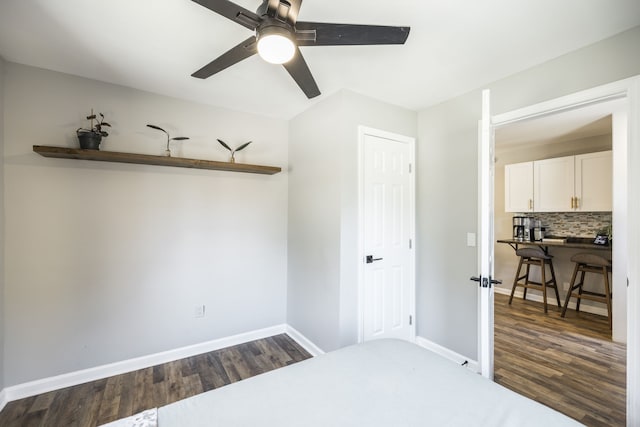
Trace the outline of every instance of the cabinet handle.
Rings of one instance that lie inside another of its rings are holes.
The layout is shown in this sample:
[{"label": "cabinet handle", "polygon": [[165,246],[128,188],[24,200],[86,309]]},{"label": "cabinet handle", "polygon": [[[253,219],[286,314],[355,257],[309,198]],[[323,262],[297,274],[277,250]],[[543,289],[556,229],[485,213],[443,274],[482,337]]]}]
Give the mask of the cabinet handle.
[{"label": "cabinet handle", "polygon": [[577,197],[575,197],[575,204],[574,208],[577,209],[579,208],[579,198]]},{"label": "cabinet handle", "polygon": [[529,199],[529,209],[532,210],[533,210],[533,200],[531,199]]},{"label": "cabinet handle", "polygon": [[570,208],[573,209],[574,209],[574,197],[571,197],[571,204]]}]

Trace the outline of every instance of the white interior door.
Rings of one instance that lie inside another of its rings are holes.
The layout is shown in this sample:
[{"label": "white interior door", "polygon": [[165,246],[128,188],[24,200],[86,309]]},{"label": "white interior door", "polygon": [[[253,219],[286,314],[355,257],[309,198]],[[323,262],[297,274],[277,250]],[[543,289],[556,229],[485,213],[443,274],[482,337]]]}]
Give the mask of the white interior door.
[{"label": "white interior door", "polygon": [[413,175],[414,139],[365,128],[361,131],[362,187],[362,231],[363,235],[362,260],[362,339],[395,338],[410,340],[415,339],[414,312],[415,286],[413,233],[414,229],[414,180]]},{"label": "white interior door", "polygon": [[495,161],[494,148],[494,130],[491,123],[490,100],[490,90],[484,90],[482,98],[482,119],[480,124],[479,147],[479,208],[479,218],[478,229],[479,233],[478,266],[479,278],[472,278],[479,282],[479,294],[478,298],[479,310],[479,328],[478,353],[480,372],[486,378],[493,379],[494,367],[494,306],[493,283],[494,235],[494,165]]}]

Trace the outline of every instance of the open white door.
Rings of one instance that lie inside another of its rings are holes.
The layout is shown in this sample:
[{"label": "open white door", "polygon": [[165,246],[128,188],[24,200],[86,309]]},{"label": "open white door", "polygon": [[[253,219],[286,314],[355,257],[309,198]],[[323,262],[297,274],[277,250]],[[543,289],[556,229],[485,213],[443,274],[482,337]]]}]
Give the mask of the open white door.
[{"label": "open white door", "polygon": [[479,131],[479,148],[478,157],[479,189],[478,258],[478,267],[479,277],[472,277],[472,280],[479,282],[478,309],[479,313],[478,350],[479,365],[481,375],[492,380],[494,372],[494,305],[493,284],[498,282],[493,280],[494,238],[493,222],[494,214],[494,131],[491,123],[490,100],[490,91],[484,89],[482,99],[482,118]]}]

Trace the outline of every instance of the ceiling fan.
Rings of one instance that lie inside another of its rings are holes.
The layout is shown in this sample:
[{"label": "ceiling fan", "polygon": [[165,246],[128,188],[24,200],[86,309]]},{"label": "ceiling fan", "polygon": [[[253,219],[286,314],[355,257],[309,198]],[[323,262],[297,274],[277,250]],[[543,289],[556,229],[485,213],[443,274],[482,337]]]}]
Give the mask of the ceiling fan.
[{"label": "ceiling fan", "polygon": [[283,65],[309,99],[321,95],[318,87],[299,49],[300,46],[376,45],[391,44],[405,44],[411,27],[404,27],[305,22],[298,22],[297,19],[302,0],[264,0],[255,13],[227,0],[192,0],[199,4],[255,32],[256,33],[191,75],[195,77],[205,79],[257,53],[268,62]]}]

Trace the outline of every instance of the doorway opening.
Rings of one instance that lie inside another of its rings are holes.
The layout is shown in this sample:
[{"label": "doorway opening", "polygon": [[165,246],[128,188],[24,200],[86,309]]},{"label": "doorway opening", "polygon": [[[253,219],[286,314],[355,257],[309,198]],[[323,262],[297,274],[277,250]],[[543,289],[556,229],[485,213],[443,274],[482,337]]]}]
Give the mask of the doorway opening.
[{"label": "doorway opening", "polygon": [[[502,279],[503,284],[495,287],[495,351],[494,355],[495,381],[577,419],[587,424],[625,425],[627,313],[626,204],[626,172],[623,161],[615,171],[607,170],[608,177],[597,177],[600,181],[612,180],[612,174],[616,175],[616,186],[612,186],[612,201],[609,207],[587,210],[576,209],[567,201],[566,209],[539,209],[534,199],[520,211],[510,203],[507,181],[505,166],[560,159],[580,158],[614,151],[614,157],[626,159],[627,141],[625,99],[615,99],[513,123],[497,128],[495,132],[494,228],[496,240],[512,240],[514,231],[513,216],[528,217],[540,222],[546,236],[591,239],[614,224],[615,235],[613,251],[547,246],[540,244],[552,257],[561,304],[565,302],[573,270],[572,256],[580,252],[598,252],[612,258],[615,269],[613,276],[613,333],[609,329],[606,306],[595,303],[582,303],[578,314],[574,301],[563,319],[553,291],[547,297],[549,312],[544,314],[541,293],[529,290],[524,300],[522,290],[516,291],[512,305],[508,303],[518,264],[513,245],[496,244],[494,259],[495,277]],[[605,385],[608,391],[594,390],[590,385],[595,383]],[[601,170],[581,171],[595,177]],[[535,272],[531,280],[540,281],[539,273]],[[623,133],[616,129],[622,122],[625,128]],[[585,286],[597,287],[595,281]]]}]

